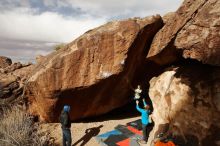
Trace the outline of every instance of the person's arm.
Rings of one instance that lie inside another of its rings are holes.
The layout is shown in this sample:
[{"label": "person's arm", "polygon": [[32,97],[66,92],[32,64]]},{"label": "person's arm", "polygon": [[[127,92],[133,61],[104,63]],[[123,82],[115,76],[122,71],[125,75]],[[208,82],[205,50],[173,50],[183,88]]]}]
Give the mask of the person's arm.
[{"label": "person's arm", "polygon": [[[143,101],[144,107],[149,106],[146,102],[144,98],[143,97]],[[149,108],[147,111],[149,114],[151,112]]]},{"label": "person's arm", "polygon": [[143,101],[144,107],[147,106],[145,99],[143,97]]},{"label": "person's arm", "polygon": [[68,115],[65,113],[63,116],[63,123],[66,127],[68,125],[69,119]]},{"label": "person's arm", "polygon": [[143,108],[142,110],[138,105],[139,101],[137,99],[136,101],[136,109],[140,112],[142,113],[143,112]]},{"label": "person's arm", "polygon": [[62,111],[60,115],[60,118],[59,119],[61,124],[63,125],[64,123],[65,115],[66,114]]}]

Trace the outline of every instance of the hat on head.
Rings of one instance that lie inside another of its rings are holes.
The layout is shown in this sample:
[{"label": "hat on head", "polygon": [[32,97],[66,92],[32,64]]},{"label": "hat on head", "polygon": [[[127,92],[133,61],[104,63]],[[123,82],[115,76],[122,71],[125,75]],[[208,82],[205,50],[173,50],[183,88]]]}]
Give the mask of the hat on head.
[{"label": "hat on head", "polygon": [[69,112],[70,110],[70,106],[68,105],[64,105],[64,109],[63,107],[64,112]]}]

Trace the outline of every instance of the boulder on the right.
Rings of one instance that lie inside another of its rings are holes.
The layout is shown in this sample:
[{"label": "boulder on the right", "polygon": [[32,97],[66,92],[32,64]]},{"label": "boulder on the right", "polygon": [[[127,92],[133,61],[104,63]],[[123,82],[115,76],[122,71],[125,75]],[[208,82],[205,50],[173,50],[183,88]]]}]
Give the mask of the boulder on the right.
[{"label": "boulder on the right", "polygon": [[182,58],[187,58],[194,59],[200,61],[205,64],[215,65],[219,66],[220,64],[220,10],[220,0],[185,0],[180,7],[174,14],[167,16],[166,15],[165,24],[161,30],[157,33],[152,42],[151,47],[147,56],[148,59],[162,65],[172,63],[177,60]]},{"label": "boulder on the right", "polygon": [[[200,145],[204,146],[211,145],[219,145],[220,139],[220,94],[220,68],[206,65],[193,64],[195,65],[190,65],[178,67],[173,67],[169,69],[163,73],[159,76],[151,79],[150,84],[149,95],[152,101],[154,111],[152,115],[155,125],[153,129],[148,140],[149,144],[156,136],[162,132],[167,136],[172,136],[175,143],[179,145],[190,146],[195,146]],[[161,129],[166,129],[166,131],[161,131]],[[167,128],[160,128],[165,126]]]},{"label": "boulder on the right", "polygon": [[182,54],[184,58],[188,58],[195,59],[204,63],[207,64],[220,66],[220,1],[218,0],[208,0],[198,11],[192,19],[188,22],[186,24],[177,35],[176,39],[175,40],[175,46],[179,49],[183,50],[183,54]]}]

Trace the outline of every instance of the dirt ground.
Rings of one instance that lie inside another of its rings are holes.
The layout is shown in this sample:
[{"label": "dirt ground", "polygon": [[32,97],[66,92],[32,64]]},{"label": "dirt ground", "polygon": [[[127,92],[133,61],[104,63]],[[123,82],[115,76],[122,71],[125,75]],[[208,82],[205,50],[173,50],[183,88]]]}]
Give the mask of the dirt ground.
[{"label": "dirt ground", "polygon": [[[83,145],[88,146],[97,146],[99,145],[95,139],[94,137],[103,133],[113,130],[118,124],[122,124],[124,125],[129,122],[139,119],[139,117],[134,117],[134,118],[115,120],[111,120],[98,122],[80,123],[72,123],[71,127],[72,139],[72,145],[77,146]],[[51,136],[55,138],[55,143],[58,145],[62,145],[62,138],[61,127],[59,123],[55,123],[51,124],[42,124],[41,127],[42,132],[45,132],[50,133]],[[85,132],[87,129],[91,129],[92,127],[92,130],[86,134]]]},{"label": "dirt ground", "polygon": [[[72,140],[72,146],[99,146],[98,142],[95,140],[95,136],[102,134],[115,129],[113,128],[120,124],[125,125],[126,123],[140,119],[140,114],[134,110],[133,108],[134,112],[129,112],[129,110],[125,111],[120,111],[120,113],[117,111],[113,113],[87,120],[75,122],[73,122],[71,126]],[[62,138],[61,127],[59,123],[49,123],[45,124],[41,124],[40,129],[41,132],[48,133],[53,137],[56,144],[57,145],[62,145]],[[87,133],[85,133],[87,129],[92,129]]]}]

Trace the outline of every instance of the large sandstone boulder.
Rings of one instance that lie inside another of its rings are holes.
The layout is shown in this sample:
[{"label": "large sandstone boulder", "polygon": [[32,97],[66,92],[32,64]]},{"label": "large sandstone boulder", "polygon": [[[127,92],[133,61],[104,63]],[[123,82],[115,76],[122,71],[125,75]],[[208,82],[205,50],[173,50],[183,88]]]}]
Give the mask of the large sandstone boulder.
[{"label": "large sandstone boulder", "polygon": [[72,105],[70,114],[72,120],[98,115],[108,112],[127,103],[129,98],[130,85],[134,79],[136,71],[142,64],[151,42],[154,35],[162,26],[162,18],[158,16],[147,17],[142,19],[137,18],[121,21],[110,22],[102,26],[87,32],[80,37],[63,48],[58,50],[47,56],[45,56],[44,60],[38,64],[29,81],[26,94],[28,96],[30,103],[30,111],[34,114],[39,115],[41,120],[50,121],[56,121],[58,118],[64,104]]},{"label": "large sandstone boulder", "polygon": [[220,1],[216,0],[195,0],[193,1],[189,0],[185,0],[179,9],[175,13],[164,19],[165,23],[164,27],[157,33],[153,41],[149,52],[147,58],[154,61],[159,64],[166,64],[171,63],[183,57],[188,58],[195,59],[207,64],[216,65],[220,65],[220,60],[218,56],[220,55],[220,35],[219,31],[220,17]]},{"label": "large sandstone boulder", "polygon": [[[190,146],[195,146],[200,145],[204,146],[211,145],[218,145],[220,139],[219,135],[220,125],[219,121],[220,121],[220,77],[220,68],[201,65],[191,65],[189,66],[173,68],[165,72],[159,76],[153,78],[150,82],[150,86],[149,95],[152,101],[153,107],[154,108],[153,115],[153,121],[155,122],[155,126],[150,134],[149,143],[161,132],[167,133],[167,135],[171,134],[179,145]],[[168,125],[168,132],[159,130],[164,125]]]}]

